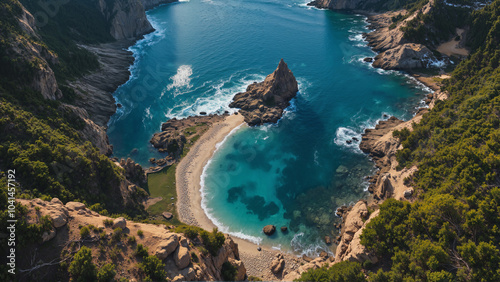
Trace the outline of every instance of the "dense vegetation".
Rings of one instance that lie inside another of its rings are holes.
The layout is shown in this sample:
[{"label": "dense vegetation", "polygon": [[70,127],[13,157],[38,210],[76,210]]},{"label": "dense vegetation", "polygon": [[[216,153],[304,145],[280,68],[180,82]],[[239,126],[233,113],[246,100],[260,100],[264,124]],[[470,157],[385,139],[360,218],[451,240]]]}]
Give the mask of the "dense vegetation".
[{"label": "dense vegetation", "polygon": [[397,154],[400,166],[418,165],[419,169],[411,181],[420,196],[418,201],[412,204],[387,199],[380,207],[380,215],[371,221],[362,235],[362,243],[382,258],[391,258],[387,266],[390,270],[385,272],[381,270],[370,278],[374,281],[398,281],[406,279],[437,281],[500,281],[500,174],[500,71],[498,67],[500,63],[500,1],[496,0],[489,6],[471,15],[472,31],[479,31],[471,37],[471,45],[477,47],[477,51],[455,69],[450,80],[446,81],[444,89],[450,93],[449,99],[436,105],[411,132],[398,132],[394,135],[401,139],[404,149]]},{"label": "dense vegetation", "polygon": [[38,32],[49,48],[59,55],[59,63],[51,65],[60,83],[67,79],[71,79],[79,76],[87,72],[98,68],[99,64],[95,55],[85,49],[78,46],[77,43],[89,44],[96,43],[109,42],[114,41],[109,32],[110,24],[97,8],[97,1],[81,0],[63,1],[55,2],[51,5],[45,2],[34,0],[21,0],[21,3],[34,15],[37,22]]},{"label": "dense vegetation", "polygon": [[[453,71],[451,79],[444,81],[444,90],[450,92],[450,99],[439,102],[412,130],[395,131],[393,135],[402,141],[403,149],[397,153],[400,168],[417,165],[419,169],[409,181],[417,191],[418,199],[413,203],[389,199],[380,205],[380,214],[371,220],[361,235],[361,243],[378,256],[380,262],[376,266],[364,264],[369,281],[500,281],[500,80],[500,0],[496,0],[486,8],[473,12],[468,19],[471,33],[467,43],[473,47],[473,54]],[[350,262],[344,262],[345,266],[326,268],[304,273],[301,280],[308,281],[341,281],[338,275],[346,275],[348,269],[355,268],[361,272],[361,267]]]},{"label": "dense vegetation", "polygon": [[463,20],[466,19],[470,13],[470,8],[456,7],[447,5],[444,0],[436,0],[430,12],[425,14],[419,11],[415,18],[408,22],[406,26],[401,28],[406,39],[412,42],[430,45],[435,45],[440,42],[449,40],[455,33],[455,29],[458,27],[462,27],[467,22]]}]

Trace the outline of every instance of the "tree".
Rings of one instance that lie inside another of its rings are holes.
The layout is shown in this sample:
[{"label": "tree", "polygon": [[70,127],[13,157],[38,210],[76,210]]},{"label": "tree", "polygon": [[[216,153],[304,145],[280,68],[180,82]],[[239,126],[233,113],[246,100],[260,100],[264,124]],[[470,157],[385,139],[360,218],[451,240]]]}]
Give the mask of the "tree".
[{"label": "tree", "polygon": [[143,262],[139,264],[139,268],[141,269],[145,276],[145,280],[148,281],[165,281],[166,274],[165,269],[164,271],[165,265],[155,256],[151,255],[144,258]]}]

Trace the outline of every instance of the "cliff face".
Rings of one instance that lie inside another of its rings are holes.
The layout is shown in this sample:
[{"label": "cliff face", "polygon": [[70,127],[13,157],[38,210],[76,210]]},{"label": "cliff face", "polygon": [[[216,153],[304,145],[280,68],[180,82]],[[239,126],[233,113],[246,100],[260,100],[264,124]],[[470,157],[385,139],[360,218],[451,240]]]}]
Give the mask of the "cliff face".
[{"label": "cliff face", "polygon": [[141,0],[143,6],[145,10],[148,10],[158,6],[162,4],[173,3],[171,2],[176,2],[179,0]]},{"label": "cliff face", "polygon": [[[17,36],[11,39],[10,50],[9,49],[10,57],[18,57],[22,61],[28,61],[33,65],[34,73],[32,81],[30,86],[36,91],[38,91],[47,99],[54,100],[62,97],[62,94],[58,87],[56,79],[53,70],[50,68],[49,63],[57,63],[58,59],[56,55],[49,50],[43,45],[34,40],[29,40],[26,38],[21,36]],[[22,13],[17,19],[19,25],[24,32],[39,41],[39,36],[35,31],[36,29],[34,17],[22,6]]]},{"label": "cliff face", "polygon": [[146,17],[143,3],[139,0],[116,0],[112,2],[103,0],[99,0],[98,5],[100,10],[110,24],[110,32],[113,37],[118,40],[125,39],[134,39],[154,30]]}]

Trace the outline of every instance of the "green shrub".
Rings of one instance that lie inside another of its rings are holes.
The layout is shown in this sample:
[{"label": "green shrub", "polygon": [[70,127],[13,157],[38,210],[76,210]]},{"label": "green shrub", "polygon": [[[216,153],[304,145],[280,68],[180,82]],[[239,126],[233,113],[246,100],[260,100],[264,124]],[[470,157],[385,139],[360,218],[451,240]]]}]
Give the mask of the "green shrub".
[{"label": "green shrub", "polygon": [[127,238],[127,242],[132,245],[136,243],[136,239],[135,236],[130,236]]},{"label": "green shrub", "polygon": [[225,237],[223,233],[222,232],[218,232],[218,228],[214,228],[212,232],[210,232],[203,230],[201,231],[200,235],[202,239],[203,243],[208,251],[212,256],[216,256],[217,255],[220,248],[221,248],[225,241]]},{"label": "green shrub", "polygon": [[88,227],[85,226],[81,228],[80,231],[80,235],[82,239],[87,238],[89,235],[90,237],[90,231]]},{"label": "green shrub", "polygon": [[251,281],[262,281],[262,279],[258,277],[254,276],[248,276],[248,279],[246,280]]},{"label": "green shrub", "polygon": [[103,225],[104,223],[105,227],[111,227],[113,224],[113,220],[109,219],[105,219],[104,221],[103,219]]},{"label": "green shrub", "polygon": [[73,280],[78,281],[94,281],[97,279],[97,275],[96,268],[92,261],[92,254],[90,249],[84,246],[75,254],[75,256],[69,267],[69,272]]},{"label": "green shrub", "polygon": [[193,262],[198,263],[199,261],[199,259],[196,253],[197,252],[192,251],[194,252],[191,252],[191,258]]},{"label": "green shrub", "polygon": [[143,231],[139,229],[137,232],[137,235],[142,238],[144,235]]},{"label": "green shrub", "polygon": [[118,227],[119,228],[115,228],[113,232],[112,237],[111,236],[112,241],[116,242],[120,241],[123,233],[122,229]]},{"label": "green shrub", "polygon": [[149,256],[147,247],[145,247],[141,244],[138,244],[135,251],[134,250],[134,255],[143,258]]},{"label": "green shrub", "polygon": [[237,270],[236,266],[233,265],[229,262],[227,261],[223,263],[221,271],[221,275],[223,280],[226,281],[235,281],[236,276],[237,274]]},{"label": "green shrub", "polygon": [[165,281],[166,279],[165,265],[155,256],[148,256],[144,258],[143,262],[138,265],[139,269],[141,270],[145,277],[145,280],[160,281]]},{"label": "green shrub", "polygon": [[328,268],[326,266],[316,269],[310,269],[306,272],[302,273],[301,277],[296,281],[325,281],[348,282],[358,282],[366,281],[364,274],[361,270],[361,265],[356,262],[342,261],[344,262],[337,263]]},{"label": "green shrub", "polygon": [[203,230],[204,229],[194,226],[186,225],[183,225],[176,227],[174,231],[177,233],[182,233],[187,237],[191,239],[195,239]]},{"label": "green shrub", "polygon": [[97,278],[99,282],[108,282],[113,281],[114,278],[116,274],[115,269],[115,265],[110,263],[106,264],[102,267],[99,270],[97,274]]}]

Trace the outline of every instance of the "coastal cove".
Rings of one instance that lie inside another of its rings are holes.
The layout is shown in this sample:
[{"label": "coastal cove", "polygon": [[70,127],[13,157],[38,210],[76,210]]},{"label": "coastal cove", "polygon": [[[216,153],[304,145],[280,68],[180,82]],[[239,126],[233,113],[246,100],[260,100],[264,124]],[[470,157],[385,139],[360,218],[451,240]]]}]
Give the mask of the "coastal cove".
[{"label": "coastal cove", "polygon": [[[275,68],[280,58],[284,58],[299,82],[299,93],[277,125],[266,125],[258,127],[242,127],[224,140],[202,171],[201,184],[203,193],[202,204],[210,219],[224,232],[267,246],[298,254],[318,255],[321,250],[327,250],[333,255],[335,246],[327,246],[323,240],[324,236],[334,237],[339,233],[333,225],[339,221],[335,214],[336,208],[367,196],[365,177],[374,172],[373,162],[358,149],[361,134],[365,128],[374,127],[377,121],[392,115],[404,120],[410,119],[428,92],[412,79],[397,72],[376,70],[362,59],[374,54],[363,40],[361,34],[368,31],[365,16],[344,14],[307,7],[303,2],[275,0],[271,2],[257,1],[223,4],[216,1],[194,1],[165,5],[148,12],[148,17],[156,30],[130,48],[136,60],[131,70],[131,78],[115,92],[115,98],[122,106],[110,120],[108,134],[116,157],[123,158],[130,157],[142,165],[148,165],[148,159],[165,157],[150,146],[149,139],[159,129],[162,122],[174,117],[180,118],[205,112],[220,113],[233,110],[228,107],[232,97],[254,81],[260,81]],[[269,238],[261,232],[263,225],[288,226],[288,233],[279,233]]]}]

